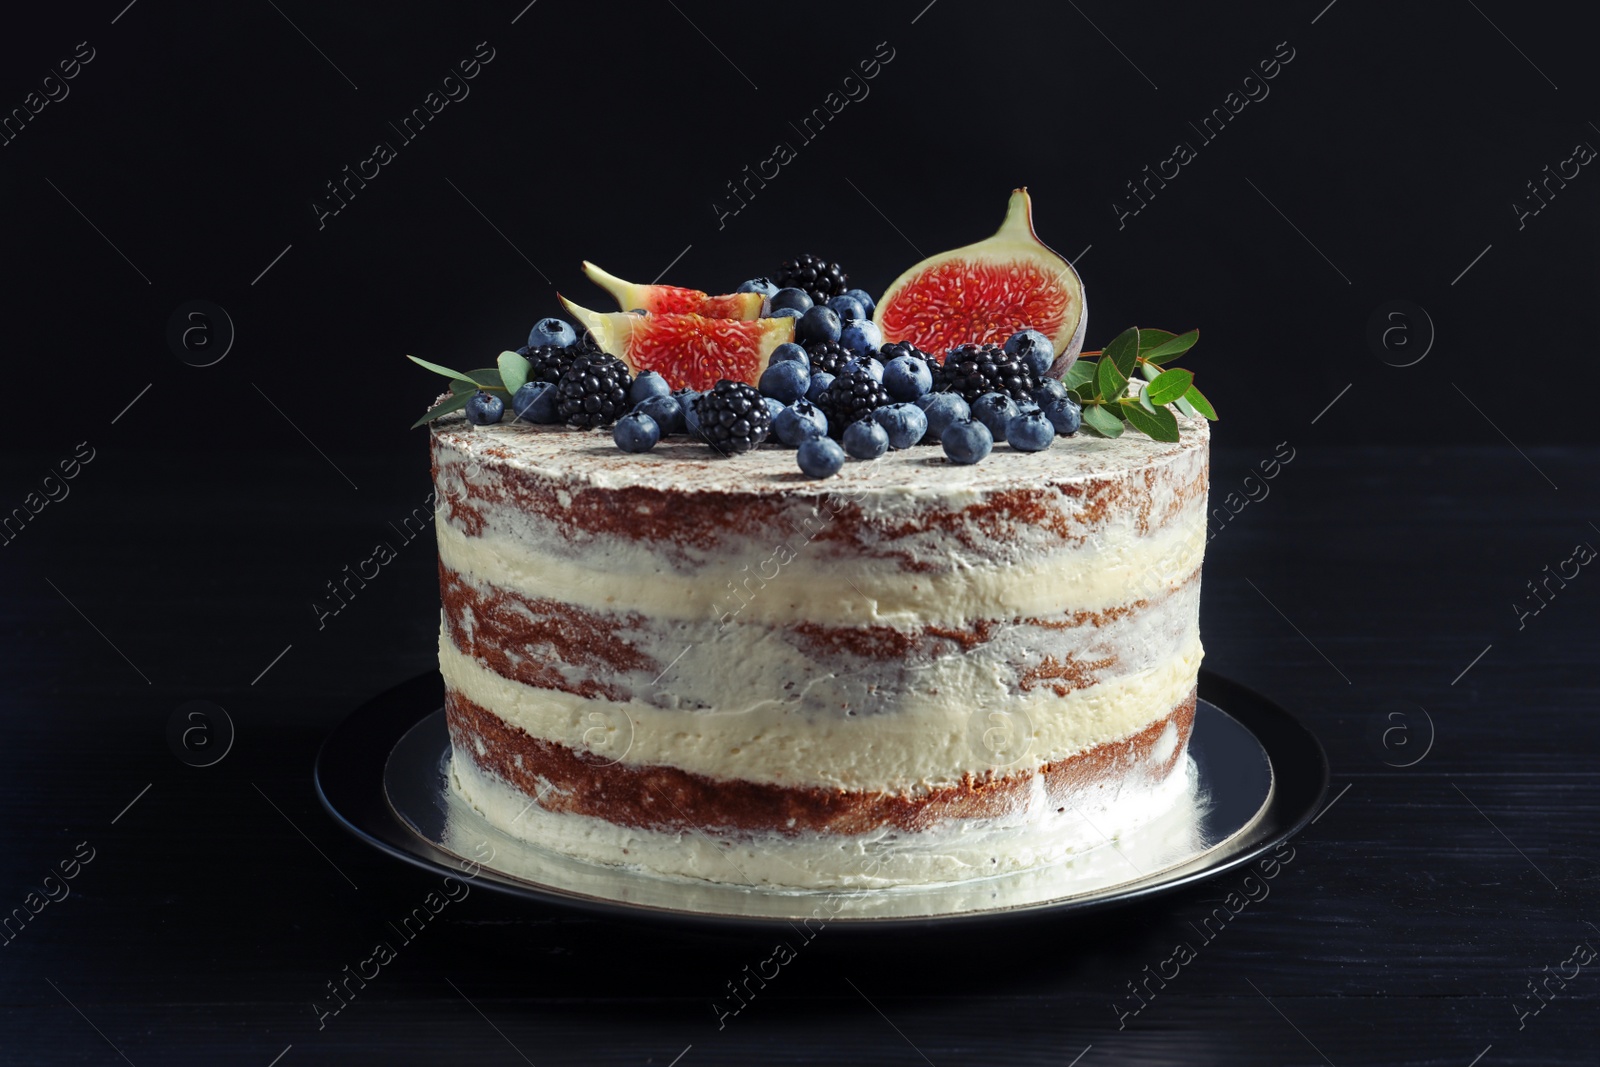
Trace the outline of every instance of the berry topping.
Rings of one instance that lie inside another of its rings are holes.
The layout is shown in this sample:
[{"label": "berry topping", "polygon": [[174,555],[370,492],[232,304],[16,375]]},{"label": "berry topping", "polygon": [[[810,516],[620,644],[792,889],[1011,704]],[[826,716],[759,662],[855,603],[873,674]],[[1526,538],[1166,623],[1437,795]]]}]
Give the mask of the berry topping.
[{"label": "berry topping", "polygon": [[629,401],[635,405],[652,396],[670,396],[672,391],[665,379],[657,371],[647,370],[640,373],[634,380],[629,390]]},{"label": "berry topping", "polygon": [[868,319],[871,311],[857,299],[847,294],[833,297],[827,301],[826,306],[835,312],[841,320],[856,319]]},{"label": "berry topping", "polygon": [[823,397],[835,379],[835,375],[826,371],[814,369],[811,375],[811,384],[807,392],[806,399],[814,404],[820,405]]},{"label": "berry topping", "polygon": [[829,298],[843,294],[847,286],[847,275],[837,263],[831,263],[811,254],[806,254],[784,263],[775,281],[781,287],[792,287],[805,290],[815,304],[825,304]]},{"label": "berry topping", "polygon": [[958,394],[936,392],[925,395],[915,402],[928,418],[928,428],[921,442],[927,444],[939,444],[944,431],[953,423],[969,419],[971,415],[969,404]]},{"label": "berry topping", "polygon": [[557,392],[554,383],[542,381],[529,381],[520,387],[512,398],[512,410],[516,419],[535,424],[553,424],[559,421],[556,409]]},{"label": "berry topping", "polygon": [[784,408],[773,420],[773,435],[784,445],[796,447],[808,438],[826,436],[828,432],[828,422],[821,410],[808,400],[802,399]]},{"label": "berry topping", "polygon": [[914,356],[902,355],[891,358],[884,368],[883,381],[886,390],[894,400],[902,402],[913,401],[931,391],[933,379],[931,370],[924,361]]},{"label": "berry topping", "polygon": [[1029,396],[1037,404],[1043,407],[1056,400],[1061,399],[1067,396],[1067,390],[1059,379],[1043,378]]},{"label": "berry topping", "polygon": [[965,465],[976,464],[989,454],[993,445],[993,437],[987,425],[972,419],[953,423],[945,429],[940,439],[946,455],[953,463]]},{"label": "berry topping", "polygon": [[806,366],[795,360],[784,360],[770,365],[760,378],[759,389],[762,394],[783,404],[790,404],[805,397],[810,386],[811,376]]},{"label": "berry topping", "polygon": [[1069,435],[1077,432],[1081,424],[1081,407],[1077,401],[1069,396],[1042,406],[1042,412],[1052,425],[1058,435]]},{"label": "berry topping", "polygon": [[657,425],[661,437],[684,432],[683,412],[678,400],[672,396],[650,396],[635,405],[633,412],[648,415]]},{"label": "berry topping", "polygon": [[562,346],[550,344],[529,347],[523,354],[530,362],[528,381],[556,382],[578,357],[585,355],[601,353],[600,348],[587,333],[584,338],[570,345]]},{"label": "berry topping", "polygon": [[628,394],[631,382],[627,366],[620,360],[603,352],[579,356],[561,376],[557,384],[557,413],[568,425],[588,429],[611,424],[629,409]]},{"label": "berry topping", "polygon": [[1009,421],[1021,413],[1016,403],[1008,396],[1002,393],[992,392],[981,396],[971,403],[971,417],[988,428],[995,439],[1004,440]]},{"label": "berry topping", "polygon": [[527,344],[531,348],[550,345],[560,348],[573,345],[580,339],[572,325],[558,318],[550,317],[539,320],[530,331]]},{"label": "berry topping", "polygon": [[847,455],[860,460],[871,460],[882,456],[890,448],[890,438],[886,430],[874,420],[869,418],[852,423],[845,428],[842,435],[842,446]]},{"label": "berry topping", "polygon": [[1026,452],[1037,452],[1048,448],[1054,441],[1055,429],[1047,417],[1040,412],[1036,411],[1021,414],[1011,419],[1006,428],[1006,439],[1012,448]]},{"label": "berry topping", "polygon": [[836,340],[811,343],[805,346],[810,362],[813,374],[822,371],[836,376],[851,358],[850,353]]},{"label": "berry topping", "polygon": [[827,478],[838,472],[843,465],[846,457],[843,449],[840,444],[827,437],[813,437],[805,440],[798,446],[797,459],[801,472],[812,478]]},{"label": "berry topping", "polygon": [[778,287],[770,278],[760,277],[745,281],[739,285],[735,291],[739,293],[758,293],[766,297],[771,297],[777,292]]},{"label": "berry topping", "polygon": [[718,382],[713,389],[700,397],[696,404],[696,412],[702,435],[713,448],[726,454],[749,452],[766,440],[771,428],[771,415],[762,397],[756,389],[744,383],[724,379]]},{"label": "berry topping", "polygon": [[779,310],[788,309],[801,313],[810,310],[816,302],[804,289],[792,288],[781,288],[769,298],[770,314],[776,314]]},{"label": "berry topping", "polygon": [[1036,377],[1042,377],[1055,361],[1055,353],[1050,339],[1037,330],[1027,329],[1014,334],[1004,343],[1004,351],[1009,354],[1018,357]]},{"label": "berry topping", "polygon": [[791,342],[786,342],[777,346],[768,357],[768,366],[785,361],[795,361],[801,363],[809,371],[813,367],[810,355],[801,345]]},{"label": "berry topping", "polygon": [[883,343],[884,339],[879,327],[869,319],[853,319],[844,323],[840,335],[840,340],[844,347],[854,356],[876,355]]},{"label": "berry topping", "polygon": [[639,453],[648,451],[658,443],[662,436],[659,426],[653,418],[639,411],[635,411],[624,415],[618,420],[613,431],[613,439],[620,450],[631,453]]},{"label": "berry topping", "polygon": [[918,443],[928,430],[928,418],[922,409],[911,403],[903,403],[880,407],[873,412],[872,419],[886,431],[890,447],[897,449],[903,449]]},{"label": "berry topping", "polygon": [[840,432],[852,423],[870,416],[873,410],[890,402],[889,395],[873,375],[862,366],[843,370],[827,389],[819,403],[834,430]]},{"label": "berry topping", "polygon": [[498,396],[479,389],[467,402],[464,409],[467,420],[474,425],[486,425],[499,422],[504,412],[505,404]]},{"label": "berry topping", "polygon": [[1020,357],[1006,353],[999,345],[964,344],[950,350],[935,377],[935,390],[957,392],[970,403],[987,392],[1002,392],[1014,399],[1025,399],[1037,383],[1035,376]]},{"label": "berry topping", "polygon": [[876,308],[876,300],[864,290],[857,288],[845,290],[842,296],[855,300],[863,307],[866,313],[863,317],[870,317]]},{"label": "berry topping", "polygon": [[803,344],[818,342],[840,340],[842,327],[840,316],[833,310],[825,306],[815,306],[804,312],[796,326],[795,333],[796,340]]}]

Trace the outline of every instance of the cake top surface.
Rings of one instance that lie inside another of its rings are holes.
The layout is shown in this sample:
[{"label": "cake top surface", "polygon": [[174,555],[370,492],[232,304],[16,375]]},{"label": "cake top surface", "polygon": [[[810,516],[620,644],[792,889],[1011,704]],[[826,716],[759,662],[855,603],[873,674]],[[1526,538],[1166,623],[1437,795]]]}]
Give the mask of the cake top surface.
[{"label": "cake top surface", "polygon": [[1000,443],[982,464],[962,465],[951,462],[937,446],[919,446],[891,451],[876,460],[847,462],[835,476],[821,481],[806,477],[795,466],[795,450],[770,443],[748,453],[724,458],[687,434],[668,437],[647,454],[620,453],[609,434],[513,421],[475,427],[457,413],[432,423],[437,442],[492,466],[508,466],[578,487],[651,489],[678,492],[809,494],[823,496],[844,491],[980,492],[1092,481],[1162,464],[1208,446],[1209,426],[1205,419],[1178,417],[1180,441],[1160,443],[1132,429],[1112,440],[1083,433],[1057,438],[1051,448],[1026,454]]}]

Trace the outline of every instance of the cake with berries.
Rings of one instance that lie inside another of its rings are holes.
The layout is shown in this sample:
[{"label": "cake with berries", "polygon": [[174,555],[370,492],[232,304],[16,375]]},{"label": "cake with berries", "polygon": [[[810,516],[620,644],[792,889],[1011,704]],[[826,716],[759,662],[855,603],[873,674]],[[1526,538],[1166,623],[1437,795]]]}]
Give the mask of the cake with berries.
[{"label": "cake with berries", "polygon": [[1082,353],[1084,292],[1070,266],[1033,237],[1028,199],[1019,191],[996,237],[918,263],[875,300],[831,262],[807,254],[727,295],[628,282],[584,265],[625,309],[600,314],[563,301],[576,321],[541,319],[523,348],[468,374],[417,360],[452,383],[429,413],[442,601],[440,644],[454,792],[493,827],[566,856],[667,877],[790,889],[887,887],[967,880],[1073,862],[1168,811],[1194,784],[1187,755],[1202,650],[1197,615],[1206,524],[1210,403],[1172,363],[1198,336],[1131,328],[1097,353]]}]

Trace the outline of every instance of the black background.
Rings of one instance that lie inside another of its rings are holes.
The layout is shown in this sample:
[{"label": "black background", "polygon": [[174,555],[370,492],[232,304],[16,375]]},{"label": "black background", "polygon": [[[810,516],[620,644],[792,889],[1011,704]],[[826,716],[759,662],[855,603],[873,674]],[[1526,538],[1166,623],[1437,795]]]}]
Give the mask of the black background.
[{"label": "black background", "polygon": [[[84,40],[96,56],[1,154],[10,381],[0,507],[10,512],[85,441],[96,457],[0,550],[6,600],[0,795],[7,811],[0,909],[10,909],[82,840],[98,850],[71,889],[0,950],[0,1062],[186,1063],[348,1062],[647,1063],[769,1062],[1097,1063],[1568,1063],[1593,1061],[1591,969],[1520,1030],[1513,997],[1595,931],[1595,593],[1580,576],[1531,616],[1527,584],[1599,538],[1592,400],[1597,211],[1588,166],[1521,227],[1512,204],[1581,142],[1600,146],[1591,40],[1567,9],[1503,4],[1011,4],[948,0],[786,7],[701,3],[308,6],[277,1],[221,6],[114,2],[13,14],[0,38],[0,111],[9,112]],[[425,438],[407,426],[439,388],[405,353],[461,367],[485,365],[566,295],[604,307],[576,267],[586,257],[625,277],[724,290],[804,250],[835,257],[874,292],[919,257],[989,234],[1015,184],[1031,188],[1041,236],[1078,263],[1090,296],[1090,349],[1132,324],[1204,331],[1187,363],[1218,408],[1212,490],[1219,501],[1286,441],[1296,454],[1261,499],[1212,528],[1203,616],[1208,664],[1305,714],[1329,747],[1338,798],[1263,901],[1124,1030],[1111,1006],[1232,883],[1099,917],[1001,935],[822,945],[725,1032],[708,1009],[728,979],[772,949],[750,940],[701,941],[473,896],[321,1031],[309,1002],[433,885],[343,837],[316,805],[309,770],[319,739],[360,700],[431,667],[437,622],[432,546],[391,532],[428,494]],[[495,57],[398,157],[320,229],[311,204],[482,43]],[[194,698],[224,705],[239,737],[214,768],[184,767],[165,740],[173,709]],[[223,307],[236,333],[220,363],[191,367],[167,341],[169,317],[192,299]],[[379,579],[320,629],[311,602],[385,538],[401,550]],[[883,43],[895,55],[810,145],[790,130]],[[1283,43],[1294,56],[1211,144],[1190,130]],[[1183,139],[1199,156],[1120,229],[1113,202]],[[712,205],[784,139],[798,157],[722,226]],[[1383,740],[1396,700],[1429,713],[1422,762]],[[1412,307],[1385,349],[1368,324],[1395,300]]]}]

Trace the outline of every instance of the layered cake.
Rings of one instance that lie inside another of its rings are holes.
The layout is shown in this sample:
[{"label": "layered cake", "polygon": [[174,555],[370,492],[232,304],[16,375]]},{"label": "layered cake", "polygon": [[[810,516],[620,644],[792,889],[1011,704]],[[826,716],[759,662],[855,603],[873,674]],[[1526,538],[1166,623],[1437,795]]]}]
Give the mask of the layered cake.
[{"label": "layered cake", "polygon": [[1191,794],[1190,740],[1201,654],[1198,613],[1206,520],[1210,404],[1171,363],[1196,337],[1133,328],[1082,360],[1083,290],[1068,266],[1033,237],[1026,194],[1019,191],[997,236],[915,266],[875,301],[816,256],[787,263],[776,282],[755,278],[727,296],[629,283],[589,268],[629,311],[540,320],[527,346],[470,375],[425,363],[454,381],[429,414],[443,612],[440,642],[454,793],[496,829],[571,858],[674,878],[794,890],[950,883],[1046,867],[1115,843]]}]

